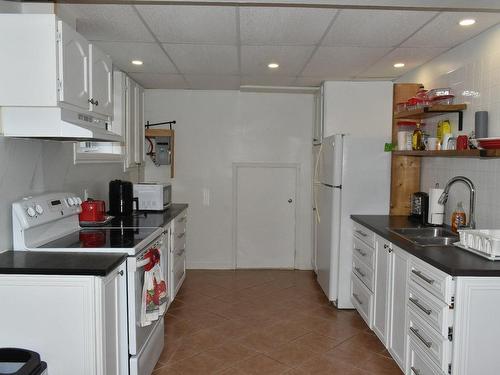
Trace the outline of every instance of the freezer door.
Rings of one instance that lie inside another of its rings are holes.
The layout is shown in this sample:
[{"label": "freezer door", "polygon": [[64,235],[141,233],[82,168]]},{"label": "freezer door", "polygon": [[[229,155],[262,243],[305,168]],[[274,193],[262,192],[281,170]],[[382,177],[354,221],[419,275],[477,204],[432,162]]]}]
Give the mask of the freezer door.
[{"label": "freezer door", "polygon": [[344,136],[340,134],[324,138],[319,157],[319,181],[330,186],[342,186],[342,171],[343,149],[343,140]]},{"label": "freezer door", "polygon": [[338,278],[339,256],[340,224],[340,215],[341,189],[331,187],[321,184],[318,189],[318,208],[320,211],[320,220],[318,224],[317,239],[317,279],[326,296],[332,301],[336,301],[338,293]]}]

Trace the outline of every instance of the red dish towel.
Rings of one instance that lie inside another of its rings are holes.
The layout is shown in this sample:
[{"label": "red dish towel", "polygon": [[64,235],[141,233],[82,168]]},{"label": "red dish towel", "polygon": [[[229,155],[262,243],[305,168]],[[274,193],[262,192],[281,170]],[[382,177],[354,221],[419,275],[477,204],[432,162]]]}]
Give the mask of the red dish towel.
[{"label": "red dish towel", "polygon": [[143,327],[151,324],[163,316],[166,310],[168,298],[167,293],[167,286],[160,264],[160,253],[158,249],[150,249],[144,258],[150,258],[150,262],[143,268],[145,269],[141,311],[141,326]]}]

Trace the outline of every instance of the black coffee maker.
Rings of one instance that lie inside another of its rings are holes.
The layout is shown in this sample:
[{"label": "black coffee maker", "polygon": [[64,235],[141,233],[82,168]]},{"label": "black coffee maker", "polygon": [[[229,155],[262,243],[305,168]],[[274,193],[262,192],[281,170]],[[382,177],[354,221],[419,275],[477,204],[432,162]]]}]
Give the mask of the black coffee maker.
[{"label": "black coffee maker", "polygon": [[133,211],[133,185],[130,181],[114,180],[109,183],[109,214],[113,216],[127,216],[132,215]]},{"label": "black coffee maker", "polygon": [[427,193],[423,192],[416,192],[411,195],[410,210],[409,220],[425,225],[428,223],[429,197]]}]

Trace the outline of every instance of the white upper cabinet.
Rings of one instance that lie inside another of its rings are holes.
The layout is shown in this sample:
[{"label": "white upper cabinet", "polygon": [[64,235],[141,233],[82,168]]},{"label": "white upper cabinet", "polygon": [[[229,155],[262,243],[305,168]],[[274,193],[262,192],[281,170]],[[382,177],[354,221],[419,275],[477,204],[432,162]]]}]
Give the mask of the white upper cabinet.
[{"label": "white upper cabinet", "polygon": [[64,103],[86,110],[89,108],[89,48],[89,43],[79,34],[60,20],[58,23],[59,33],[59,44],[58,48],[59,56],[58,86],[59,92],[59,100]]},{"label": "white upper cabinet", "polygon": [[136,84],[135,87],[135,102],[136,106],[135,111],[135,143],[134,158],[136,164],[142,164],[145,158],[144,151],[145,130],[144,125],[144,89],[140,86]]},{"label": "white upper cabinet", "polygon": [[88,104],[90,105],[89,110],[99,114],[112,117],[113,113],[113,77],[112,62],[109,56],[105,54],[91,43],[89,46],[89,55],[91,63],[89,67],[90,85]]}]

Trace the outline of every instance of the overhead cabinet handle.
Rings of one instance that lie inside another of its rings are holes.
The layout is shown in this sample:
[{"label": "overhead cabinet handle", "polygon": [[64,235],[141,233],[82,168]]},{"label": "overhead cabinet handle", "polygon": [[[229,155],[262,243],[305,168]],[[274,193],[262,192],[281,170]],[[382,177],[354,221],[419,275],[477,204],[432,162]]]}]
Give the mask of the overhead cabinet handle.
[{"label": "overhead cabinet handle", "polygon": [[428,283],[432,285],[435,281],[435,280],[429,278],[422,274],[422,272],[417,270],[412,269],[412,271],[411,272],[421,279]]},{"label": "overhead cabinet handle", "polygon": [[431,309],[428,309],[421,304],[420,303],[418,299],[410,297],[409,300],[421,310],[428,315],[431,315],[432,311]]},{"label": "overhead cabinet handle", "polygon": [[432,342],[426,340],[419,332],[419,330],[413,327],[410,327],[410,329],[413,333],[427,348],[431,348],[432,346]]}]

